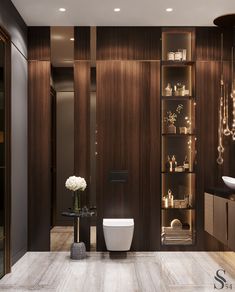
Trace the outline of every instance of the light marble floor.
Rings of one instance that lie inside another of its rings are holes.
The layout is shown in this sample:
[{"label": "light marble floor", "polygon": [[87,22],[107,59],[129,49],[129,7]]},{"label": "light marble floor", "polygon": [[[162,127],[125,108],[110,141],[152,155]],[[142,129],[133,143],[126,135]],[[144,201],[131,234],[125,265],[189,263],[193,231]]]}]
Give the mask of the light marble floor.
[{"label": "light marble floor", "polygon": [[[51,251],[69,251],[71,245],[73,241],[73,227],[71,226],[56,226],[52,228],[51,233]],[[96,251],[96,228],[95,226],[91,226],[90,232],[91,240],[91,245],[90,247],[91,251]],[[79,236],[79,229],[78,231],[78,238]]]},{"label": "light marble floor", "polygon": [[182,252],[128,253],[126,257],[115,254],[92,252],[88,253],[86,259],[78,261],[70,260],[68,252],[29,252],[12,267],[12,273],[5,276],[0,282],[0,291],[15,291],[19,292],[32,291],[45,291],[50,292],[54,291],[69,292],[98,292],[102,291],[109,292],[142,292],[146,291],[151,292],[157,291],[162,292],[168,291],[177,292],[215,291],[214,286],[215,281],[214,277],[217,270],[223,268],[226,272],[225,277],[228,283],[233,285],[232,289],[225,289],[220,291],[235,291],[235,253],[229,252]]}]

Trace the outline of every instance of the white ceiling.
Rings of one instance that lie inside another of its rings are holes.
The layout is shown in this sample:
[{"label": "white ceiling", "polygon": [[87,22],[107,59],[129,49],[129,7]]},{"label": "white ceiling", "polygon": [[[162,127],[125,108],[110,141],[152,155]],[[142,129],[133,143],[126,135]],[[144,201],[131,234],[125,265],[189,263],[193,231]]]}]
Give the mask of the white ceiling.
[{"label": "white ceiling", "polygon": [[[209,26],[213,25],[213,19],[221,15],[226,14],[235,13],[235,0],[11,0],[25,21],[27,25],[32,26],[122,26]],[[68,10],[63,14],[57,10],[61,7],[64,7]],[[121,11],[116,13],[112,10],[116,7],[120,7]],[[174,10],[170,13],[164,10],[171,6]]]}]

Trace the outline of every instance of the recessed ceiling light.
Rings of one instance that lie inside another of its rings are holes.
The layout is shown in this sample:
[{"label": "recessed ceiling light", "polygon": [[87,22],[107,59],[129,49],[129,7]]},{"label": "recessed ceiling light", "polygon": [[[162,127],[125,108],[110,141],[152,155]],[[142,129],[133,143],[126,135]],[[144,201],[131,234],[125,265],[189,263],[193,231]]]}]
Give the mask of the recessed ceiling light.
[{"label": "recessed ceiling light", "polygon": [[119,12],[120,10],[120,8],[114,8],[114,12]]},{"label": "recessed ceiling light", "polygon": [[70,38],[70,41],[74,41],[74,38]]},{"label": "recessed ceiling light", "polygon": [[65,12],[67,10],[64,8],[59,8],[60,13],[61,12]]},{"label": "recessed ceiling light", "polygon": [[167,8],[166,11],[168,12],[172,12],[173,10],[173,8]]}]

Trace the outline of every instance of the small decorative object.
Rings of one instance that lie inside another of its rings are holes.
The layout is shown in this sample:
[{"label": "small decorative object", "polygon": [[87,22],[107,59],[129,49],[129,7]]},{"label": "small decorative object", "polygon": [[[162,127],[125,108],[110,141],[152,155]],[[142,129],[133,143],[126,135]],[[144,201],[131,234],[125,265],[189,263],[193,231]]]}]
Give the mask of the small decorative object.
[{"label": "small decorative object", "polygon": [[168,83],[166,88],[165,89],[165,96],[172,96],[172,88],[170,83]]},{"label": "small decorative object", "polygon": [[180,220],[178,219],[173,219],[171,222],[171,227],[174,229],[182,229],[182,224]]},{"label": "small decorative object", "polygon": [[166,172],[169,172],[170,171],[171,161],[169,154],[167,157],[166,167],[165,165],[166,169],[165,168]]},{"label": "small decorative object", "polygon": [[66,180],[65,187],[68,189],[74,192],[74,196],[73,211],[75,212],[79,212],[81,208],[80,203],[80,199],[79,192],[85,190],[87,185],[85,179],[80,177],[72,176],[71,176]]},{"label": "small decorative object", "polygon": [[173,52],[168,52],[167,56],[167,60],[170,61],[174,61],[175,59],[175,53]]},{"label": "small decorative object", "polygon": [[175,168],[175,172],[184,172],[184,167],[182,166],[178,166]]},{"label": "small decorative object", "polygon": [[183,85],[179,82],[178,84],[177,82],[175,89],[175,93],[174,91],[175,96],[184,96],[185,94],[185,85]]},{"label": "small decorative object", "polygon": [[172,158],[172,171],[174,172],[177,166],[177,163],[175,155],[173,155]]},{"label": "small decorative object", "polygon": [[188,172],[189,170],[189,162],[187,156],[185,156],[185,158],[183,166],[185,172]]},{"label": "small decorative object", "polygon": [[185,61],[186,61],[187,57],[187,50],[186,49],[182,49],[182,60]]},{"label": "small decorative object", "polygon": [[163,203],[162,201],[164,208],[173,208],[174,206],[174,197],[171,190],[169,188],[167,196],[164,196],[163,199]]},{"label": "small decorative object", "polygon": [[169,111],[168,111],[166,116],[164,118],[164,122],[166,122],[168,126],[167,131],[168,133],[172,134],[176,134],[176,128],[174,124],[176,122],[177,118],[177,114],[181,114],[180,113],[183,108],[183,105],[181,104],[180,103],[177,107],[175,112]]},{"label": "small decorative object", "polygon": [[186,127],[179,127],[180,134],[187,134],[188,132]]},{"label": "small decorative object", "polygon": [[174,56],[174,60],[177,61],[181,61],[182,59],[182,52],[180,51],[176,52],[175,52]]},{"label": "small decorative object", "polygon": [[176,126],[174,124],[170,124],[168,127],[167,132],[170,134],[176,134]]}]

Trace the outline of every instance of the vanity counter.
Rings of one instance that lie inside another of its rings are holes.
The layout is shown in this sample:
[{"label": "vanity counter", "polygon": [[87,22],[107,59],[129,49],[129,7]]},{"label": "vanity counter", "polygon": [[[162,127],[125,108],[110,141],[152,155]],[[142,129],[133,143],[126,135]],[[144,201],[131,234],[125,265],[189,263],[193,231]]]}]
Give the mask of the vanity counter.
[{"label": "vanity counter", "polygon": [[230,200],[235,201],[235,193],[234,191],[230,189],[225,187],[223,188],[216,187],[213,187],[205,189],[205,192],[222,198]]}]

